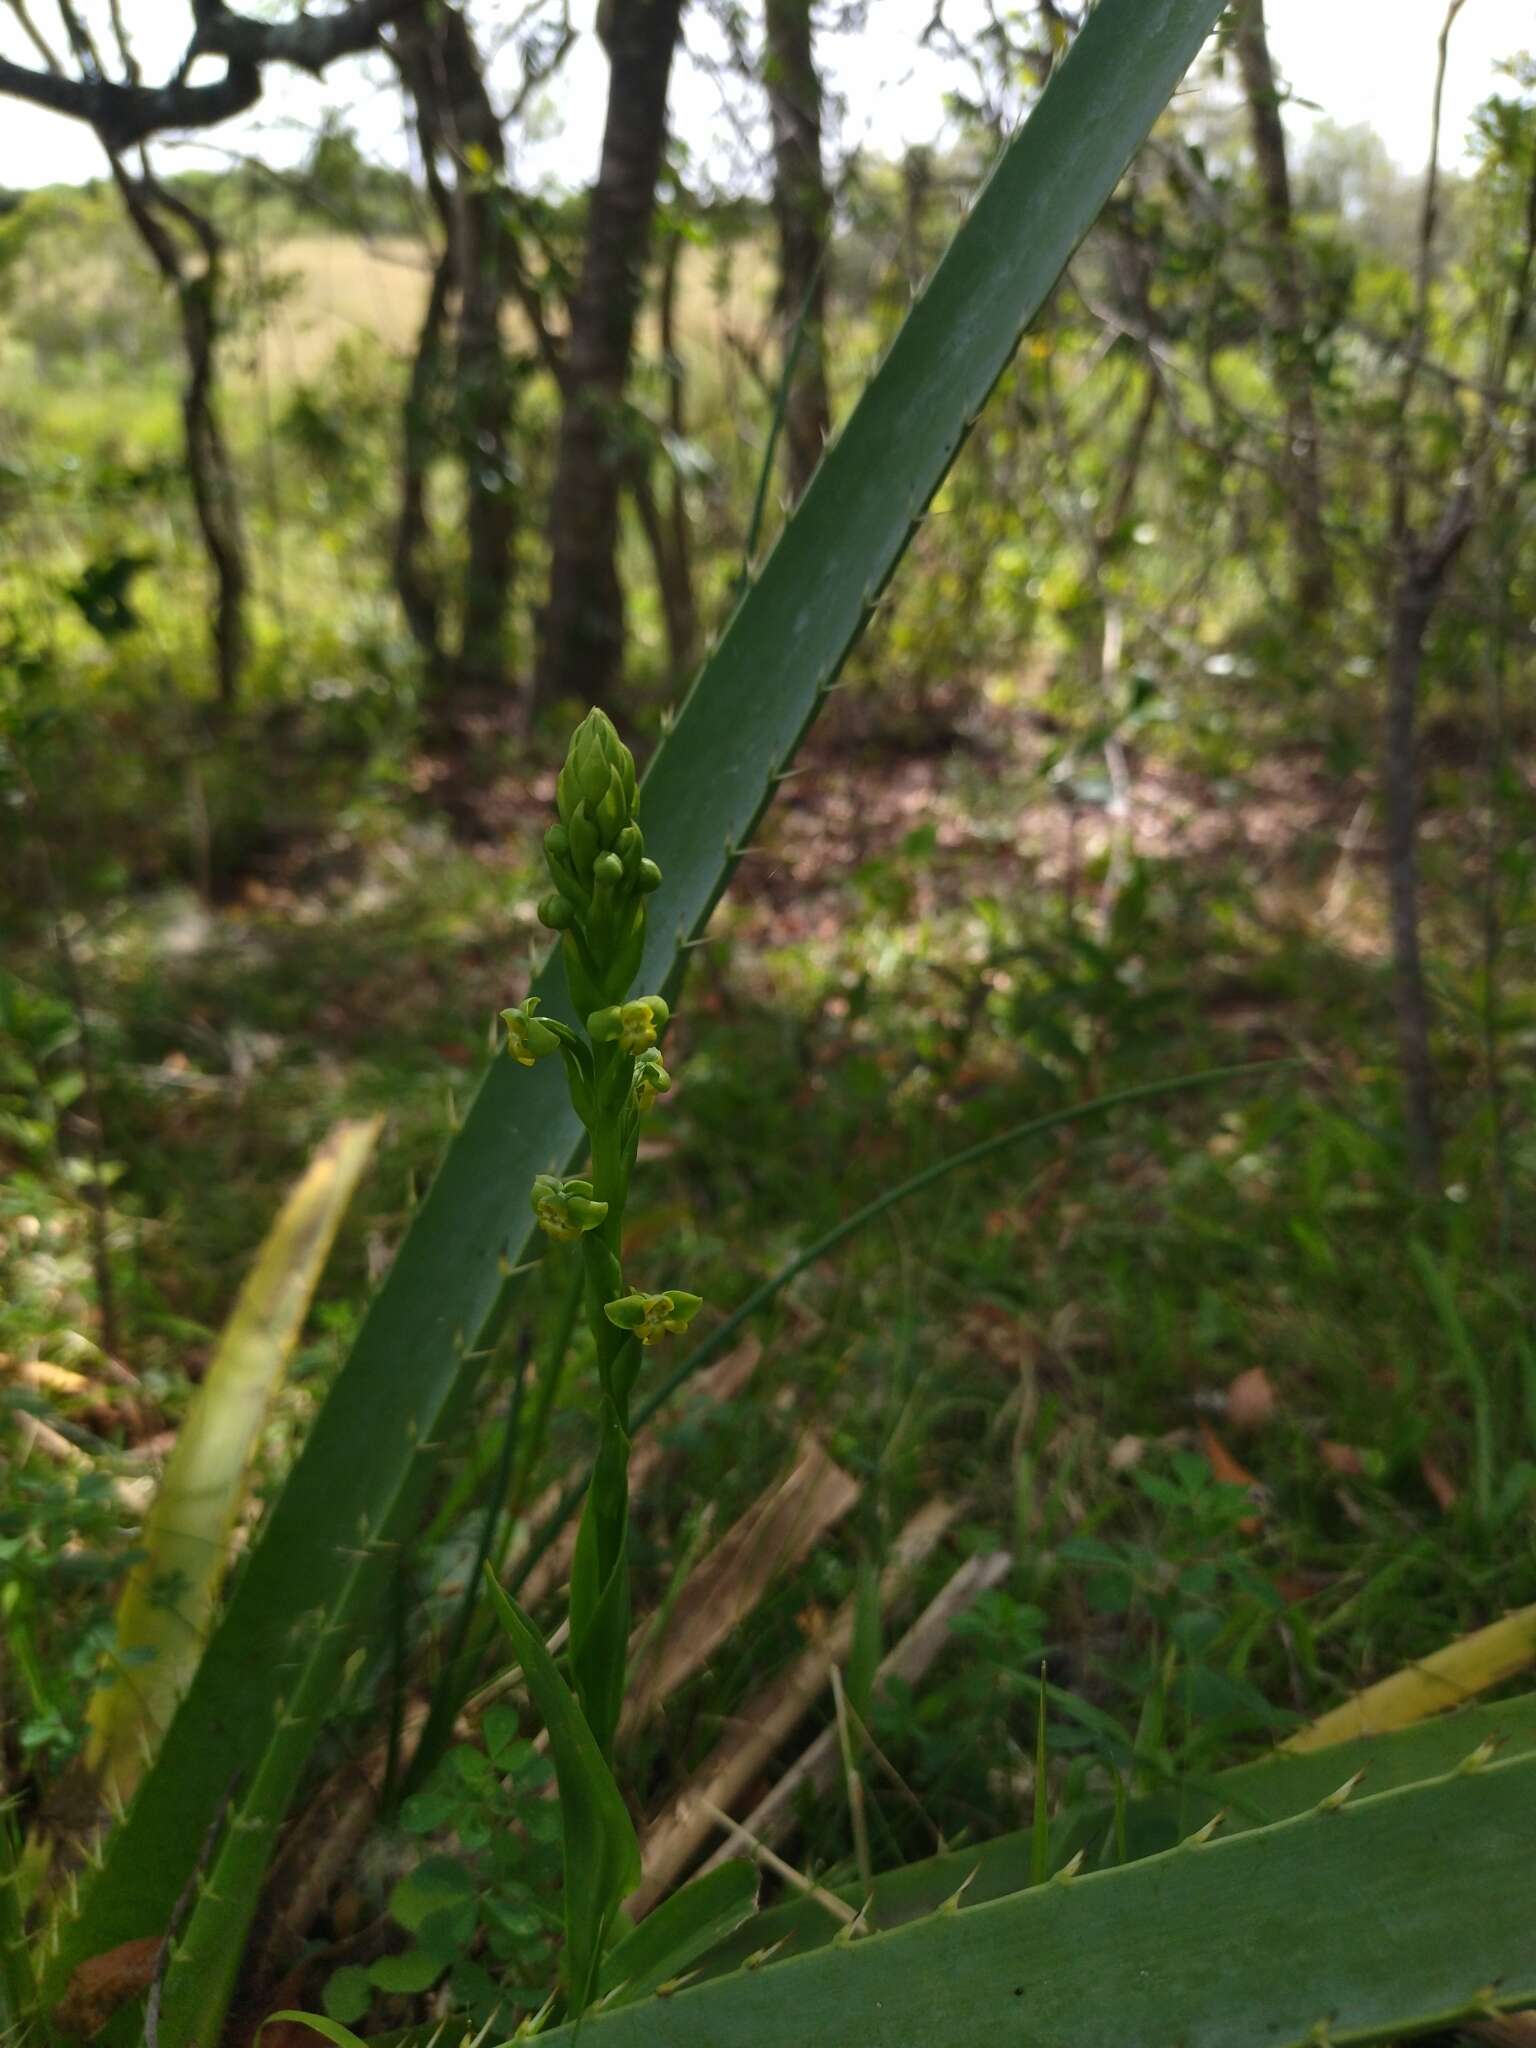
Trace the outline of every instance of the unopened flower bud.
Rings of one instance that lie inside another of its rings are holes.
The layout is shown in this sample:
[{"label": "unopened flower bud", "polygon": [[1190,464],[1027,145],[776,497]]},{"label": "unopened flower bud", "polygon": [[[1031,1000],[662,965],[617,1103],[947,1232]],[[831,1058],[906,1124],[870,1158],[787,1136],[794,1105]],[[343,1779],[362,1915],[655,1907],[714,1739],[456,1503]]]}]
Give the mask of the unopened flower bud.
[{"label": "unopened flower bud", "polygon": [[605,1305],[604,1313],[615,1326],[636,1336],[641,1344],[648,1346],[658,1342],[663,1336],[681,1334],[693,1319],[702,1304],[702,1297],[678,1289],[658,1294],[633,1293]]},{"label": "unopened flower bud", "polygon": [[540,923],[550,930],[563,931],[570,929],[575,921],[575,908],[568,898],[558,893],[552,893],[541,900],[537,912]]},{"label": "unopened flower bud", "polygon": [[584,800],[595,819],[612,789],[616,789],[620,815],[613,829],[627,821],[636,804],[637,788],[633,759],[605,713],[594,708],[578,727],[571,740],[557,783],[557,801],[560,817],[568,823],[578,803]]},{"label": "unopened flower bud", "polygon": [[584,879],[590,876],[593,863],[602,848],[597,827],[585,803],[581,801],[573,810],[569,824],[569,834],[572,865],[578,877]]},{"label": "unopened flower bud", "polygon": [[579,750],[575,755],[577,779],[583,797],[591,810],[595,813],[608,793],[612,772],[599,744],[594,740],[587,744],[580,744],[580,733],[578,737]]},{"label": "unopened flower bud", "polygon": [[656,862],[648,858],[642,858],[638,864],[637,885],[642,893],[650,893],[660,886],[662,878],[661,871]]},{"label": "unopened flower bud", "polygon": [[622,862],[616,853],[606,852],[598,856],[594,864],[593,873],[594,884],[612,888],[622,883],[624,877]]},{"label": "unopened flower bud", "polygon": [[622,784],[617,774],[611,773],[608,787],[594,808],[594,817],[604,842],[611,846],[624,828],[629,816],[629,808],[626,802]]}]

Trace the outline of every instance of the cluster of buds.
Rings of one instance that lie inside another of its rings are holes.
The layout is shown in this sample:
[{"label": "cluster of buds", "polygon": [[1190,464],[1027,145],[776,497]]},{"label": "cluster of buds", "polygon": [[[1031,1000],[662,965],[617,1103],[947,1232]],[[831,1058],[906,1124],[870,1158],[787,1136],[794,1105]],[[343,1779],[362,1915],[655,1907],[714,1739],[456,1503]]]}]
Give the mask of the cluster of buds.
[{"label": "cluster of buds", "polygon": [[700,1296],[679,1289],[657,1294],[634,1292],[604,1305],[604,1314],[614,1326],[635,1336],[643,1347],[653,1345],[665,1336],[683,1334],[703,1303]]},{"label": "cluster of buds", "polygon": [[572,1100],[592,1139],[593,1179],[571,1179],[544,1172],[534,1180],[530,1201],[540,1229],[556,1242],[582,1241],[601,1318],[597,1325],[600,1359],[618,1343],[617,1331],[647,1347],[686,1330],[702,1303],[699,1296],[676,1289],[658,1294],[631,1292],[606,1302],[603,1296],[624,1284],[618,1262],[619,1237],[640,1118],[672,1084],[657,1042],[671,1015],[660,995],[628,995],[643,952],[647,897],[660,881],[658,866],[644,856],[634,761],[603,711],[593,709],[576,731],[557,782],[558,821],[545,836],[545,858],[555,889],[538,907],[542,923],[561,934],[570,993],[587,1026],[585,1037],[557,1018],[541,1015],[537,996],[502,1012],[508,1055],[525,1068],[557,1052],[563,1055]]},{"label": "cluster of buds", "polygon": [[570,990],[580,1013],[599,1011],[620,1001],[638,970],[644,942],[645,898],[660,884],[660,870],[644,853],[643,837],[637,820],[638,792],[633,758],[605,713],[594,708],[577,729],[557,781],[558,822],[544,835],[545,860],[555,889],[539,905],[540,922],[562,934]]},{"label": "cluster of buds", "polygon": [[594,1199],[592,1182],[582,1179],[565,1179],[541,1173],[535,1179],[531,1193],[531,1204],[540,1229],[556,1242],[571,1242],[603,1222],[608,1212],[608,1202]]}]

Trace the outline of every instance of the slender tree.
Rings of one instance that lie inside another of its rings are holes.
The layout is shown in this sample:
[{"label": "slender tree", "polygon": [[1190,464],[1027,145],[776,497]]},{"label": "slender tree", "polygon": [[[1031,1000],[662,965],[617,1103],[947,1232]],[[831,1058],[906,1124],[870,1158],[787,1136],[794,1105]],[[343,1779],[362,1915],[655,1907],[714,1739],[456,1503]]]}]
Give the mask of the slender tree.
[{"label": "slender tree", "polygon": [[[1483,512],[1498,446],[1499,410],[1509,402],[1504,383],[1529,330],[1536,287],[1536,156],[1527,171],[1520,245],[1510,272],[1472,427],[1462,441],[1454,474],[1427,516],[1415,516],[1416,483],[1412,448],[1413,400],[1428,358],[1440,198],[1439,141],[1449,38],[1465,0],[1449,0],[1438,43],[1429,153],[1420,206],[1413,313],[1403,348],[1390,476],[1390,592],[1382,778],[1395,1005],[1409,1155],[1416,1177],[1427,1193],[1440,1185],[1441,1146],[1431,1045],[1432,1009],[1424,972],[1420,922],[1419,824],[1420,812],[1418,720],[1426,641],[1453,569]],[[1525,459],[1517,437],[1513,460]]]},{"label": "slender tree", "polygon": [[551,558],[548,597],[539,619],[539,652],[533,699],[535,709],[567,697],[610,703],[622,675],[625,613],[617,557],[621,488],[632,466],[625,398],[665,137],[668,82],[679,35],[682,0],[605,0],[598,14],[611,69],[600,170],[590,195],[582,266],[570,310],[569,338],[564,354],[564,398],[548,524]]},{"label": "slender tree", "polygon": [[826,259],[833,215],[822,156],[822,90],[814,56],[812,0],[765,0],[763,74],[771,116],[773,159],[773,211],[779,246],[779,274],[776,301],[788,386],[783,425],[785,466],[791,500],[800,497],[820,460],[830,426],[825,347]]},{"label": "slender tree", "polygon": [[1269,332],[1273,370],[1285,413],[1283,476],[1296,561],[1296,603],[1304,618],[1315,620],[1332,602],[1333,566],[1325,526],[1321,447],[1307,334],[1307,309],[1278,86],[1268,42],[1263,0],[1234,0],[1231,17],[1235,47],[1242,79],[1260,193],[1269,289]]},{"label": "slender tree", "polygon": [[[654,435],[636,450],[631,485],[636,509],[651,553],[665,625],[673,680],[684,683],[695,666],[698,648],[698,613],[693,574],[693,539],[680,451],[686,439],[685,377],[677,330],[677,308],[681,258],[688,241],[680,226],[674,222],[664,234],[660,258],[657,307],[661,361],[666,385],[666,436]],[[653,469],[662,468],[664,489],[659,490],[653,480]]]},{"label": "slender tree", "polygon": [[[402,438],[401,497],[394,553],[395,581],[408,624],[439,687],[493,689],[507,679],[506,625],[512,592],[516,505],[508,454],[518,370],[504,337],[512,253],[504,203],[506,161],[502,125],[487,89],[480,53],[462,10],[444,4],[401,26],[392,49],[412,100],[426,183],[443,237],[406,390]],[[463,480],[466,557],[456,649],[449,651],[444,632],[444,595],[427,558],[431,535],[425,497],[427,467],[440,442],[434,423],[444,413]]]},{"label": "slender tree", "polygon": [[135,229],[176,300],[186,366],[181,405],[185,462],[194,508],[215,585],[212,631],[219,698],[227,708],[236,701],[249,643],[247,612],[250,577],[238,478],[224,429],[219,378],[218,342],[223,325],[223,239],[211,219],[157,179],[145,149],[136,175],[113,153],[110,158],[113,176]]}]

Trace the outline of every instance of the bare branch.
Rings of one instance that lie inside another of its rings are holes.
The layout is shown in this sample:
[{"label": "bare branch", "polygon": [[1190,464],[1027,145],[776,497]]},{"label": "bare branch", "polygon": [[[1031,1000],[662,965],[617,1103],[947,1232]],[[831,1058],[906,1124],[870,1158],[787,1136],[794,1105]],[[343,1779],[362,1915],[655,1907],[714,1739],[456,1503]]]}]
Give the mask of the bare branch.
[{"label": "bare branch", "polygon": [[46,70],[52,73],[60,73],[63,68],[61,62],[33,20],[25,0],[8,0],[9,9],[21,29],[40,57]]},{"label": "bare branch", "polygon": [[224,78],[211,84],[194,86],[179,81],[159,87],[132,87],[98,79],[76,79],[49,72],[36,72],[0,57],[0,93],[84,122],[94,129],[110,152],[122,152],[161,130],[212,127],[252,107],[261,95],[261,73],[255,64],[231,62]]},{"label": "bare branch", "polygon": [[211,54],[259,66],[278,61],[318,74],[333,61],[377,46],[381,29],[404,16],[418,12],[423,0],[352,0],[352,4],[332,14],[301,14],[291,22],[269,23],[237,14],[220,0],[192,0],[196,27],[192,48],[195,55]]},{"label": "bare branch", "polygon": [[[420,9],[423,0],[359,0],[331,15],[304,14],[289,22],[267,23],[236,14],[220,0],[193,0],[194,34],[176,76],[161,86],[115,82],[103,76],[95,50],[72,8],[63,11],[84,76],[72,79],[51,68],[40,72],[0,57],[0,93],[91,125],[109,152],[120,153],[167,129],[200,129],[214,126],[249,109],[260,97],[262,66],[284,62],[317,74],[331,61],[376,46],[384,26]],[[212,55],[226,59],[226,75],[213,83],[192,85],[187,78],[195,58]]]}]

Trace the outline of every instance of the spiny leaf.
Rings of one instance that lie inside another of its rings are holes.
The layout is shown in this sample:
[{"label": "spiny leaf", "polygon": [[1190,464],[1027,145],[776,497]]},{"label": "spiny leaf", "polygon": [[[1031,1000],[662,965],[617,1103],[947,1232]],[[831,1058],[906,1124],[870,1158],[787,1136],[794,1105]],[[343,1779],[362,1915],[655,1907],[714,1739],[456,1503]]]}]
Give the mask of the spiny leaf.
[{"label": "spiny leaf", "polygon": [[687,1884],[664,1901],[611,1949],[604,1961],[599,1982],[600,1993],[610,1993],[605,2010],[633,2002],[689,1969],[698,1958],[749,1920],[756,1904],[759,1877],[752,1863],[734,1859]]},{"label": "spiny leaf", "polygon": [[[1464,1766],[1471,1756],[1536,1754],[1536,1694],[1490,1706],[1468,1709],[1396,1733],[1348,1741],[1310,1755],[1283,1753],[1219,1773],[1207,1783],[1144,1799],[1086,1806],[1058,1821],[1058,1850],[1105,1844],[1105,1860],[1136,1860],[1189,1839],[1220,1814],[1224,1831],[1234,1833],[1308,1812],[1355,1773],[1365,1772],[1365,1785],[1373,1794],[1418,1783]],[[1033,1881],[1034,1830],[1027,1829],[876,1876],[872,1918],[886,1930],[936,1912],[963,1886],[966,1909],[1027,1889]],[[798,1956],[829,1940],[824,1914],[799,1900],[774,1907],[709,1955],[703,1970],[713,1978],[742,1965],[749,1952],[780,1942]],[[840,1896],[859,1904],[862,1892],[848,1886]],[[1124,1824],[1116,1830],[1117,1808],[1123,1806]]]},{"label": "spiny leaf", "polygon": [[[1106,2041],[1177,2042],[1181,2048],[1224,2048],[1261,2040],[1272,2048],[1381,2043],[1469,2016],[1536,2002],[1536,1951],[1530,1932],[1529,1846],[1536,1823],[1536,1757],[1528,1756],[1295,1818],[953,1913],[682,1991],[661,2009],[645,2003],[586,2021],[580,2039],[597,2048],[779,2048],[789,2038],[800,2048],[974,2048],[979,2041],[1049,2042],[1052,2048],[1101,2048]],[[547,2035],[548,2048],[575,2048],[571,2028]],[[1453,1843],[1458,1881],[1446,1882],[1446,1852]]]}]

